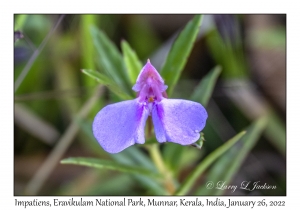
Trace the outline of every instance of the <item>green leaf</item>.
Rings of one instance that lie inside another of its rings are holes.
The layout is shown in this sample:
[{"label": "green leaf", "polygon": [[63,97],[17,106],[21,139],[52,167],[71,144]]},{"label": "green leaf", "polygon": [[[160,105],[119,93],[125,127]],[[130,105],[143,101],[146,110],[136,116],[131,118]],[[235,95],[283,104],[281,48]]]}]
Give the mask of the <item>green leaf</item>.
[{"label": "green leaf", "polygon": [[161,70],[161,75],[164,79],[166,84],[168,85],[167,94],[171,95],[174,88],[187,61],[189,55],[192,49],[194,43],[198,34],[202,18],[202,15],[196,15],[185,27],[179,35],[172,46],[165,63]]},{"label": "green leaf", "polygon": [[200,103],[204,106],[206,106],[208,103],[211,96],[217,80],[221,72],[221,67],[219,66],[217,66],[207,74],[201,81],[197,86],[194,91],[191,97],[191,100],[196,101]]},{"label": "green leaf", "polygon": [[94,27],[92,27],[91,30],[92,35],[95,47],[98,54],[98,59],[97,59],[101,68],[105,73],[108,76],[121,88],[129,95],[133,96],[133,92],[131,89],[125,66],[123,60],[121,53],[119,52],[117,48],[105,34],[101,31]]},{"label": "green leaf", "polygon": [[[129,175],[131,174],[126,174],[122,173],[117,176],[110,177],[110,178],[101,182],[96,183],[88,189],[87,193],[83,195],[92,196],[96,195],[99,196],[108,196],[106,195],[113,196],[121,196],[126,194],[126,195],[130,196],[132,195],[128,192],[133,193],[128,190],[129,189],[133,189],[136,185],[136,181]],[[100,178],[103,175],[101,174]],[[122,186],[121,188],[119,187]]]},{"label": "green leaf", "polygon": [[[85,14],[80,16],[80,31],[81,37],[80,42],[81,46],[82,64],[84,68],[89,69],[96,69],[95,66],[94,58],[95,52],[93,41],[89,29],[91,25],[96,25],[97,16],[92,14]],[[95,85],[95,81],[88,77],[84,77],[84,84],[87,85]]]},{"label": "green leaf", "polygon": [[119,87],[119,85],[115,83],[112,79],[101,73],[93,70],[85,69],[80,70],[85,74],[97,80],[99,83],[104,85],[105,86],[122,99],[124,100],[128,100],[134,98],[126,93],[125,93],[123,89]]},{"label": "green leaf", "polygon": [[[221,66],[217,66],[207,74],[201,81],[195,89],[191,97],[191,100],[196,101],[200,103],[204,106],[206,106],[210,98],[214,88],[219,75],[220,75],[221,71]],[[180,162],[183,154],[184,154],[185,147],[180,146],[182,145],[170,144],[166,144],[163,150],[164,159],[166,163],[171,170],[176,173],[180,168],[178,166],[178,162]]]},{"label": "green leaf", "polygon": [[79,157],[75,158],[68,158],[61,161],[62,164],[72,164],[86,166],[101,169],[106,169],[118,171],[128,173],[137,174],[146,176],[154,178],[161,178],[160,174],[156,173],[154,173],[151,171],[141,167],[137,167],[124,164],[121,164],[113,161],[97,159],[95,158],[86,158]]},{"label": "green leaf", "polygon": [[[117,154],[116,154],[110,156],[119,163],[134,166],[140,166],[145,167],[150,171],[157,171],[157,170],[153,164],[153,163],[149,158],[149,156],[147,156],[136,147],[132,146],[134,147],[130,147],[123,151]],[[137,181],[147,189],[152,191],[154,195],[166,195],[167,193],[159,181],[159,180],[154,179],[151,177],[143,176],[139,174],[134,174],[133,176],[135,177]]]},{"label": "green leaf", "polygon": [[135,15],[135,17],[129,19],[126,23],[126,40],[131,44],[132,48],[136,51],[140,58],[145,59],[147,59],[149,55],[150,54],[160,47],[162,43],[161,39],[156,32],[154,26],[148,18],[144,15]]},{"label": "green leaf", "polygon": [[200,175],[201,176],[204,171],[219,157],[223,154],[234,145],[237,141],[241,139],[241,137],[247,132],[243,131],[242,131],[231,139],[218,148],[213,152],[208,155],[195,169],[195,170],[191,172],[191,173],[185,180],[181,186],[177,191],[175,194],[178,195],[185,195],[191,188],[193,184],[197,179]]},{"label": "green leaf", "polygon": [[[139,149],[139,147],[131,147],[131,148],[126,150],[126,153],[128,156],[129,157],[140,166],[142,166],[148,169],[149,170],[154,171],[156,172],[157,170],[154,164],[148,156]],[[135,163],[134,165],[136,165]]]},{"label": "green leaf", "polygon": [[[207,174],[207,181],[212,181],[213,183],[217,183],[221,180],[226,181],[226,185],[230,183],[234,175],[236,174],[243,162],[246,157],[255,145],[262,133],[266,127],[268,121],[268,117],[262,117],[256,121],[247,129],[247,133],[243,136],[241,140],[231,148],[222,156],[218,159],[212,167]],[[196,193],[198,195],[221,195],[225,191],[218,189],[208,189],[207,190],[205,186],[201,186]]]},{"label": "green leaf", "polygon": [[[136,184],[135,180],[132,178],[131,174],[122,173],[116,174],[112,174],[107,171],[107,173],[103,173],[103,171],[95,171],[94,169],[90,169],[90,171],[85,171],[82,175],[77,177],[71,181],[63,183],[59,188],[54,194],[58,196],[62,196],[66,195],[71,196],[95,196],[93,195],[102,196],[121,196],[126,194],[127,196],[135,195],[135,192],[132,190],[135,188]],[[122,188],[119,187],[122,186]]]},{"label": "green leaf", "polygon": [[217,63],[221,65],[223,69],[222,76],[226,78],[243,78],[247,76],[248,74],[246,67],[244,52],[240,43],[234,46],[235,45],[230,45],[226,44],[218,33],[217,30],[212,30],[211,32],[207,34],[206,38],[208,46],[212,56],[216,62]]},{"label": "green leaf", "polygon": [[275,112],[271,110],[270,113],[270,118],[267,126],[265,131],[265,135],[267,136],[269,141],[279,150],[284,157],[286,154],[286,133],[285,126],[279,117]]},{"label": "green leaf", "polygon": [[179,167],[178,163],[181,162],[181,159],[187,147],[178,144],[170,143],[165,143],[162,151],[163,153],[164,162],[173,173],[173,175],[176,175],[181,168]]},{"label": "green leaf", "polygon": [[135,52],[136,51],[133,51],[129,44],[124,39],[121,43],[122,53],[123,51],[123,56],[127,70],[128,75],[131,83],[132,85],[136,83],[135,82],[143,66]]}]

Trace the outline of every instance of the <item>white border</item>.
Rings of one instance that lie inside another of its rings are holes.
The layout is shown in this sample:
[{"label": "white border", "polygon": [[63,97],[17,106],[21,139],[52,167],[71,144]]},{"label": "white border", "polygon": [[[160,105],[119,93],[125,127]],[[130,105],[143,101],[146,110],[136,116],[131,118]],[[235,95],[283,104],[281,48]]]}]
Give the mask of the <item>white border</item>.
[{"label": "white border", "polygon": [[[13,183],[13,94],[13,32],[13,14],[16,13],[149,13],[153,14],[158,13],[243,13],[287,13],[287,120],[287,197],[262,197],[268,200],[286,200],[286,204],[289,208],[298,206],[299,172],[299,140],[298,136],[299,124],[297,120],[299,119],[299,77],[299,22],[300,18],[296,1],[256,1],[246,2],[236,1],[193,1],[187,0],[183,1],[160,1],[154,0],[145,2],[128,0],[126,1],[117,0],[101,1],[85,1],[78,4],[74,1],[29,1],[6,1],[1,3],[0,11],[1,17],[1,34],[0,43],[1,49],[1,89],[1,134],[1,140],[3,144],[1,147],[1,199],[0,204],[2,209],[14,208]],[[25,197],[28,198],[47,199],[51,200],[55,197]],[[231,197],[237,200],[242,200],[247,199],[244,197]],[[258,200],[263,199],[260,197],[251,197],[251,200]],[[56,209],[73,209],[73,207],[65,208]],[[164,197],[156,197],[156,199],[164,199]],[[206,199],[206,197],[201,197],[201,199]],[[90,197],[83,197],[87,199]]]}]

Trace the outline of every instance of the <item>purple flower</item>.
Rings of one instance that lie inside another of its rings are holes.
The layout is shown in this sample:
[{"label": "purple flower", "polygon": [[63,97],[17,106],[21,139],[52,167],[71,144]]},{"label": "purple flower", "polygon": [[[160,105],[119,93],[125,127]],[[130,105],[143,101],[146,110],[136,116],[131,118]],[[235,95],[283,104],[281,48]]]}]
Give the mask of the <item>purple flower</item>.
[{"label": "purple flower", "polygon": [[132,89],[137,93],[137,98],[133,100],[129,100],[109,105],[103,108],[96,116],[93,123],[93,134],[105,151],[112,153],[117,153],[136,143],[141,144],[145,143],[144,129],[148,116],[151,116],[153,121],[155,134],[159,143],[167,142],[171,142],[183,145],[190,145],[197,141],[200,137],[200,132],[205,126],[208,115],[204,107],[200,104],[192,101],[177,99],[167,99],[167,95],[165,91],[167,88],[162,78],[155,68],[151,64],[149,58],[146,64],[141,71],[135,84]]}]

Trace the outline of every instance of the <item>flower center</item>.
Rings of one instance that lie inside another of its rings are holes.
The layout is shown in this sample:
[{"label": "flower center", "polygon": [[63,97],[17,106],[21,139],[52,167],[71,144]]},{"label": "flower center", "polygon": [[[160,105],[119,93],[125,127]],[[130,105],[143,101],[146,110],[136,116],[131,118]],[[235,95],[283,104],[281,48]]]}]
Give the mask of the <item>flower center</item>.
[{"label": "flower center", "polygon": [[150,103],[154,102],[154,98],[155,97],[151,96],[148,98],[148,102]]}]

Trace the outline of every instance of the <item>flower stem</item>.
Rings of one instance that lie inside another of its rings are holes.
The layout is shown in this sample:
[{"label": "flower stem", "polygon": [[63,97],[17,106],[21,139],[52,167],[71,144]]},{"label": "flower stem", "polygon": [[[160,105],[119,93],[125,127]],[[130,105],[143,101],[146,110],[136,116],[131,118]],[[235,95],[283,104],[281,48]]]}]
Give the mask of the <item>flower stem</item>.
[{"label": "flower stem", "polygon": [[[161,153],[159,149],[159,145],[157,144],[151,144],[146,147],[150,155],[150,156],[159,172],[163,175],[164,179],[164,185],[167,191],[170,195],[173,195],[174,194],[176,189],[174,184],[172,174],[168,169],[165,164],[161,155]],[[153,134],[153,127],[152,118],[148,118],[147,125],[146,134],[146,138],[149,139]]]},{"label": "flower stem", "polygon": [[159,171],[164,177],[164,184],[167,191],[170,195],[172,195],[174,194],[176,189],[175,188],[171,172],[167,169],[164,163],[163,159],[159,150],[158,144],[153,144],[148,147],[148,150],[153,161]]}]

